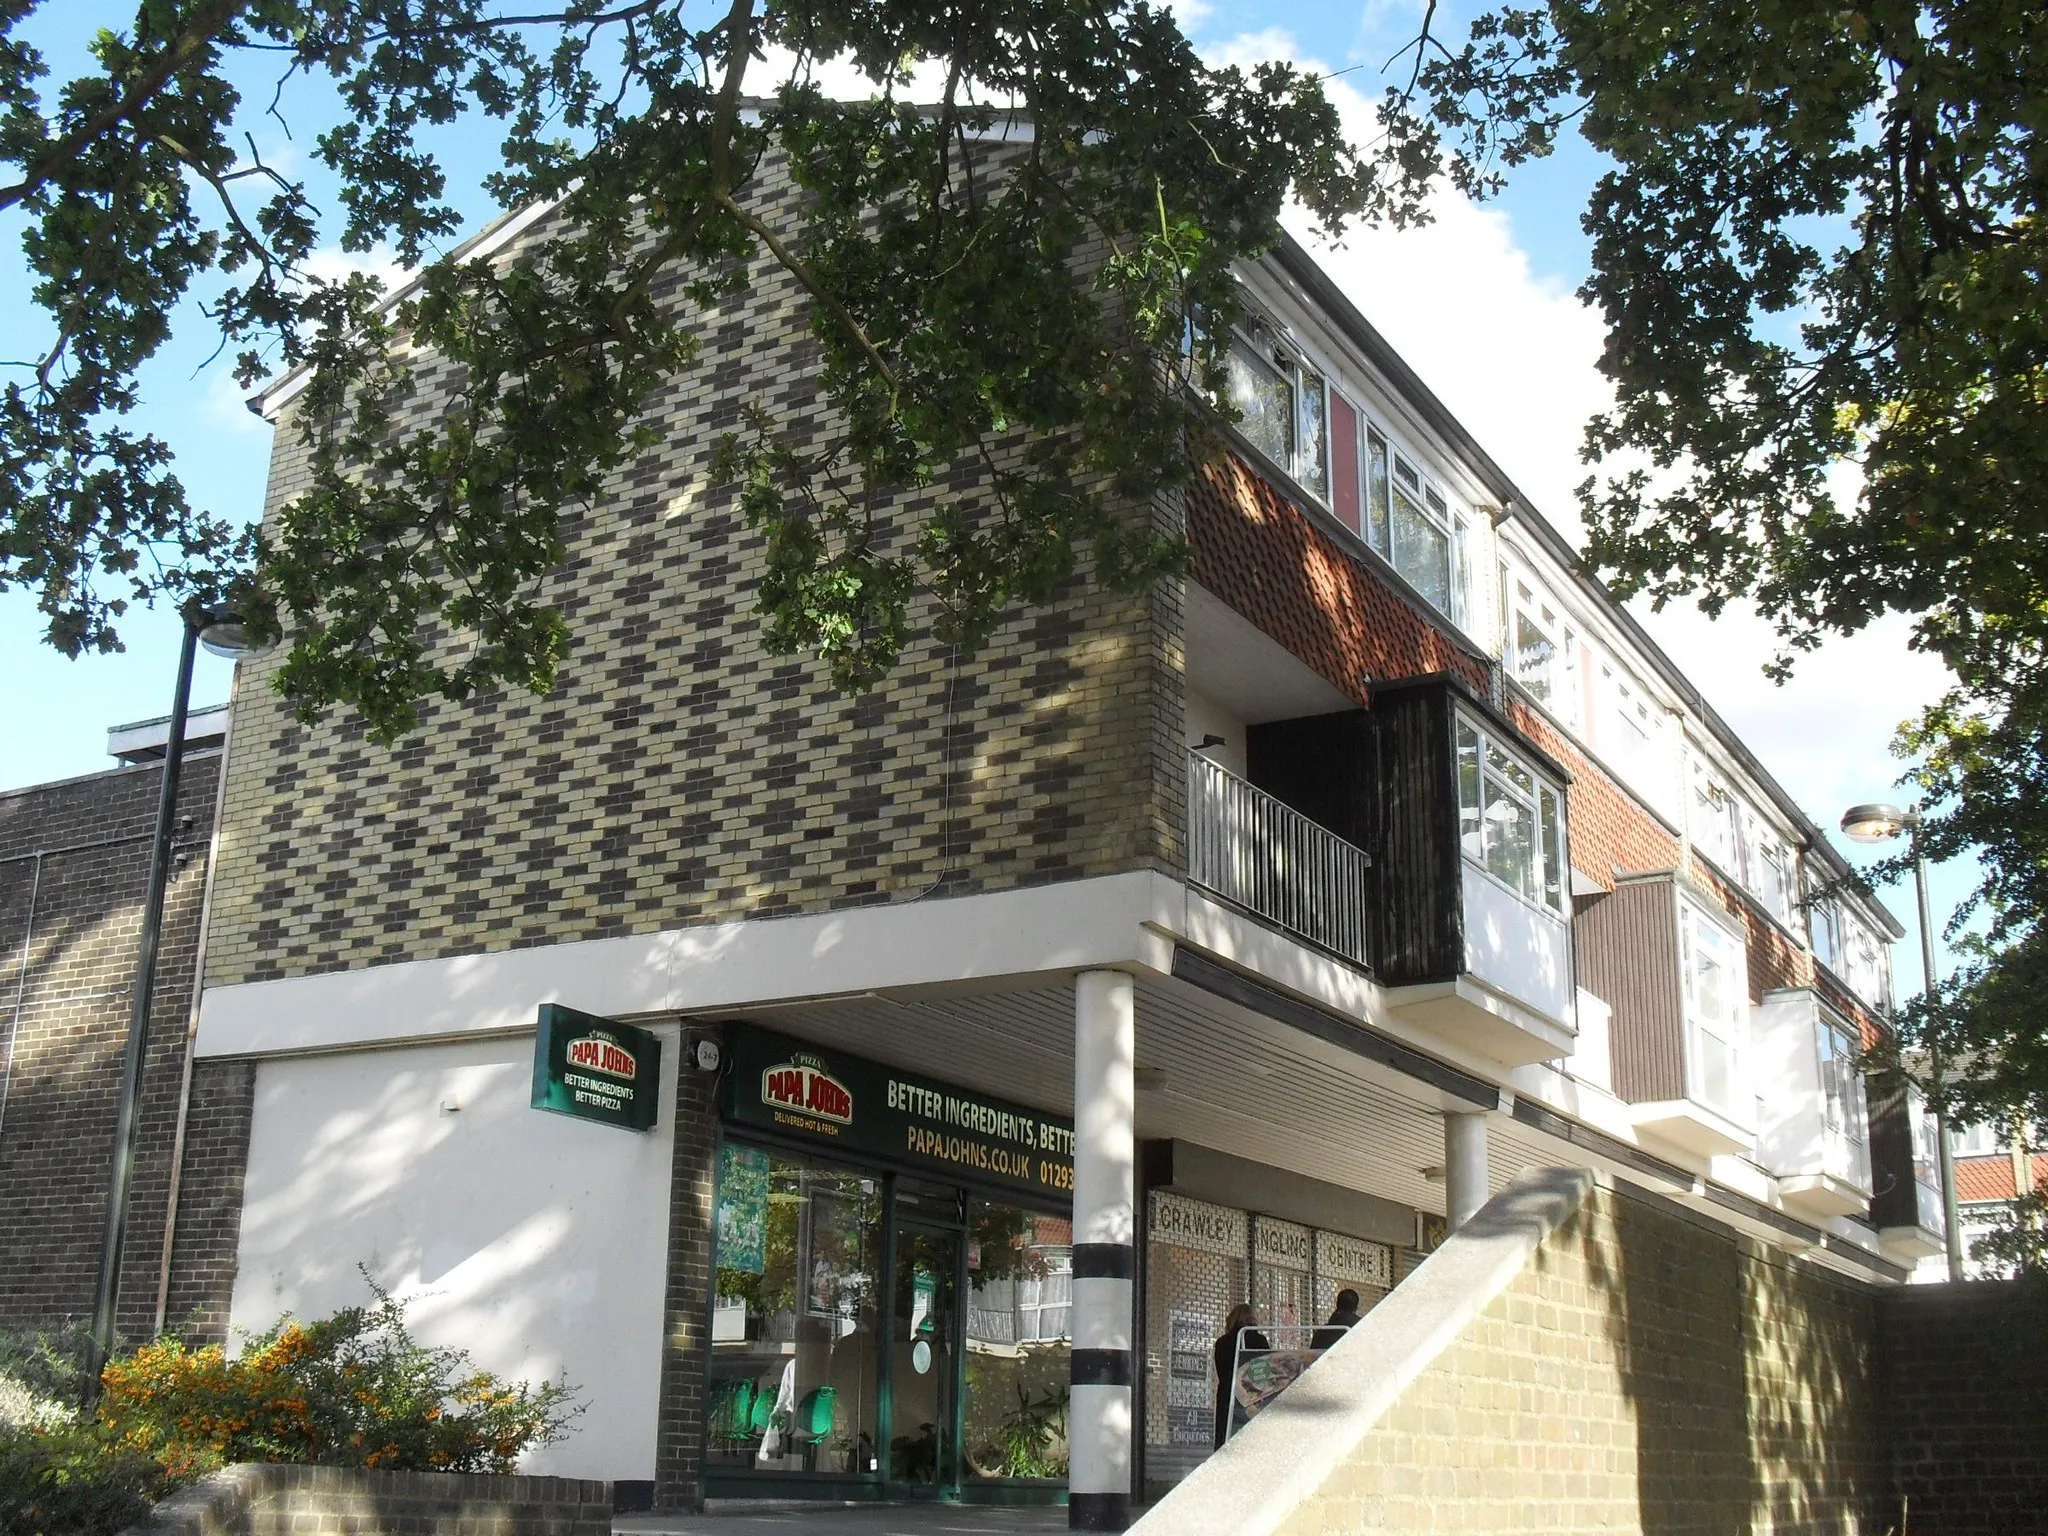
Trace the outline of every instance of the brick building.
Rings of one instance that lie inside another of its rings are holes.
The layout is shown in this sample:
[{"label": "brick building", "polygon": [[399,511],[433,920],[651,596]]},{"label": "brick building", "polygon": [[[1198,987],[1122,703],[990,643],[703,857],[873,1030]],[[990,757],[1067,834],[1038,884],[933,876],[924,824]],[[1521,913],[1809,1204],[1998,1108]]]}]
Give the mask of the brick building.
[{"label": "brick building", "polygon": [[[196,1040],[195,1091],[248,1083],[245,1187],[229,1313],[240,1327],[360,1300],[359,1264],[413,1303],[415,1325],[505,1371],[576,1379],[591,1411],[535,1469],[648,1483],[664,1505],[721,1495],[1071,1497],[1075,1523],[1109,1526],[1206,1457],[1216,1429],[1208,1350],[1231,1304],[1249,1298],[1273,1326],[1319,1318],[1342,1286],[1373,1302],[1524,1165],[1588,1166],[1648,1210],[1665,1270],[1747,1254],[1774,1277],[1758,1329],[1799,1346],[1860,1429],[1816,1471],[1811,1506],[1831,1518],[1870,1503],[1877,1455],[1860,1408],[1873,1294],[1939,1243],[1904,1098],[1872,1122],[1855,1053],[1884,1026],[1891,916],[1832,885],[1846,867],[1814,825],[1343,295],[1292,245],[1242,273],[1249,314],[1232,358],[1233,450],[1161,513],[1192,539],[1190,574],[1130,598],[1074,587],[967,659],[925,642],[868,698],[836,698],[809,664],[768,656],[750,607],[762,551],[707,468],[716,436],[762,395],[797,429],[818,411],[801,295],[766,279],[708,326],[715,371],[662,399],[659,439],[575,528],[551,588],[581,640],[553,695],[432,706],[401,748],[378,749],[346,722],[302,728],[266,684],[274,658],[243,663]],[[538,1092],[616,1119],[655,1103],[644,1132],[531,1109]],[[271,504],[302,484],[295,434],[278,433]],[[561,1004],[561,1057],[535,1068],[540,1009]],[[474,251],[511,260],[531,224],[511,220]],[[1768,1377],[1717,1335],[1719,1380]],[[284,379],[259,403],[288,426],[301,380]]]},{"label": "brick building", "polygon": [[[0,1017],[0,1327],[44,1327],[91,1316],[105,1220],[105,1197],[167,724],[162,719],[111,730],[108,749],[120,765],[102,773],[0,794]],[[152,1006],[139,1147],[116,1327],[127,1337],[146,1337],[162,1326],[211,1338],[222,1336],[237,1231],[248,1069],[211,1070],[185,1095],[201,916],[208,877],[227,710],[194,712],[180,782],[171,874]],[[163,1233],[175,1199],[178,1263],[170,1267]],[[173,1191],[173,1151],[182,1145],[183,1173]]]}]

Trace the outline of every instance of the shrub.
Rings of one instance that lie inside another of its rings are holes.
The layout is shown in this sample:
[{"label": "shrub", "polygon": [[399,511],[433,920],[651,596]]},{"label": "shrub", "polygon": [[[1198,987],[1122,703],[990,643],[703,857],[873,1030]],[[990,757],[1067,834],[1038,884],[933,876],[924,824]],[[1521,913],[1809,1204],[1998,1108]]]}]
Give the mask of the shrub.
[{"label": "shrub", "polygon": [[0,1425],[0,1536],[109,1536],[148,1517],[152,1503],[170,1491],[176,1480],[152,1459],[124,1446],[93,1426],[60,1423],[26,1428]]},{"label": "shrub", "polygon": [[558,1439],[581,1409],[567,1383],[508,1384],[474,1367],[462,1351],[425,1348],[404,1327],[403,1305],[373,1285],[376,1305],[348,1309],[312,1324],[286,1318],[230,1360],[217,1345],[191,1349],[172,1339],[159,1340],[109,1364],[103,1375],[99,1419],[124,1445],[149,1456],[181,1480],[231,1461],[267,1461],[451,1471],[511,1472],[525,1449]]}]

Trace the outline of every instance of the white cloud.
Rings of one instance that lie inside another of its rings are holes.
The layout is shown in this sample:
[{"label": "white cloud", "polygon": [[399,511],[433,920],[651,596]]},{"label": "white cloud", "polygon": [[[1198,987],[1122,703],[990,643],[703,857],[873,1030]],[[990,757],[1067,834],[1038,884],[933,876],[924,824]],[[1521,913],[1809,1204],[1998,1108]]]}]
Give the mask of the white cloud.
[{"label": "white cloud", "polygon": [[401,285],[410,277],[410,270],[401,263],[396,252],[387,243],[379,242],[370,252],[350,252],[336,246],[323,246],[312,251],[301,268],[309,276],[325,283],[338,282],[358,272],[380,279],[388,293]]},{"label": "white cloud", "polygon": [[230,365],[231,359],[224,355],[208,366],[206,387],[201,406],[201,414],[210,426],[236,436],[267,435],[271,429],[268,424],[248,408],[249,391],[234,381]]}]

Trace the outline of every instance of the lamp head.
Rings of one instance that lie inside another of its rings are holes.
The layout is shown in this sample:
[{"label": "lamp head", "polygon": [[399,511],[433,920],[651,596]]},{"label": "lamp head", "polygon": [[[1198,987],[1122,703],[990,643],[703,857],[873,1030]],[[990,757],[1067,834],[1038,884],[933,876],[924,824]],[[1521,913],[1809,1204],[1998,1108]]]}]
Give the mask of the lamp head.
[{"label": "lamp head", "polygon": [[1853,841],[1866,844],[1875,844],[1891,840],[1907,829],[1917,824],[1917,812],[1903,810],[1894,804],[1878,802],[1855,805],[1844,813],[1840,823],[1843,833]]},{"label": "lamp head", "polygon": [[198,613],[193,621],[197,624],[199,645],[209,654],[233,661],[270,650],[269,643],[258,643],[253,637],[247,624],[230,609],[214,609]]}]

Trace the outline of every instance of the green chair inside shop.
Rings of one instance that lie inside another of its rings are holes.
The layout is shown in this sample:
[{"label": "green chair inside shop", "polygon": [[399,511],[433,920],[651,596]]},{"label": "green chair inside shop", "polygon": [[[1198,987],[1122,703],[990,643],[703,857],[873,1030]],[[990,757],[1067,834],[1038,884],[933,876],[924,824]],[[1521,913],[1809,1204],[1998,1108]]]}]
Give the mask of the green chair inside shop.
[{"label": "green chair inside shop", "polygon": [[756,1391],[756,1384],[750,1378],[738,1378],[726,1384],[727,1392],[720,1416],[721,1431],[727,1438],[735,1440],[747,1438]]},{"label": "green chair inside shop", "polygon": [[747,1431],[752,1436],[764,1436],[773,1422],[776,1392],[772,1390],[764,1390],[760,1384],[754,1382]]},{"label": "green chair inside shop", "polygon": [[837,1387],[826,1385],[810,1390],[798,1403],[792,1428],[792,1439],[801,1449],[806,1470],[815,1470],[818,1446],[832,1434],[836,1424]]}]

